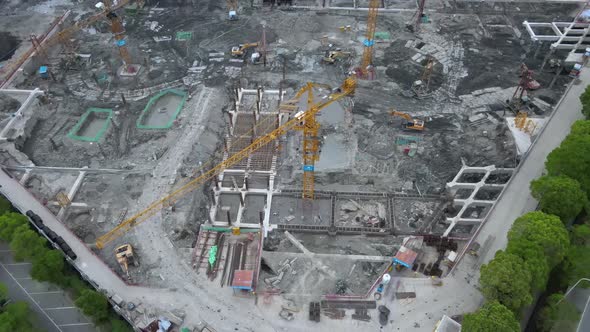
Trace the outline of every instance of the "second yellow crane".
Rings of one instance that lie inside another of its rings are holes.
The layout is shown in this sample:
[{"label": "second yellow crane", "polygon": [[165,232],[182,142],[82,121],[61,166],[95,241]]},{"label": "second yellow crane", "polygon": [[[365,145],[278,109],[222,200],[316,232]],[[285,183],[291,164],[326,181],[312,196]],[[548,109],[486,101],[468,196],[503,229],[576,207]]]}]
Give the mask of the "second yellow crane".
[{"label": "second yellow crane", "polygon": [[364,46],[362,61],[359,69],[360,71],[360,76],[364,79],[370,79],[373,73],[373,51],[375,42],[374,38],[375,34],[377,21],[378,9],[380,5],[380,0],[370,0],[369,6],[367,28],[365,39],[363,42]]}]

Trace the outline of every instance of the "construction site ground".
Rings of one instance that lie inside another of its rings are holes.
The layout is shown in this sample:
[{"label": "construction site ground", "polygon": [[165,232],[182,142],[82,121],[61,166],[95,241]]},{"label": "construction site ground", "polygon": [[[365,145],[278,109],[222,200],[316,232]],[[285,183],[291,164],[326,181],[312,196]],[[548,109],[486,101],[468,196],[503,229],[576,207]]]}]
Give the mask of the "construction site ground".
[{"label": "construction site ground", "polygon": [[[484,3],[435,1],[426,3],[429,20],[417,35],[404,28],[416,9],[413,3],[385,0],[388,11],[379,12],[374,61],[375,79],[359,81],[354,97],[324,109],[319,114],[321,150],[315,169],[317,198],[311,205],[300,198],[302,182],[301,132],[290,132],[280,140],[272,205],[262,196],[248,195],[243,220],[257,224],[260,211],[269,208],[272,228],[266,235],[255,305],[254,297],[241,298],[241,293],[199,274],[191,265],[200,226],[209,222],[211,183],[192,192],[98,251],[93,242],[117,225],[201,173],[198,168],[222,161],[225,138],[229,135],[228,112],[233,109],[235,87],[280,89],[288,100],[308,81],[337,87],[360,61],[367,18],[367,10],[308,10],[286,7],[250,6],[250,1],[240,1],[239,20],[228,21],[225,1],[148,1],[137,15],[120,9],[132,58],[143,68],[133,77],[120,77],[121,60],[105,19],[73,35],[69,43],[52,47],[40,61],[49,65],[54,78],[41,78],[36,70],[19,72],[8,89],[44,90],[40,103],[17,119],[16,134],[0,143],[0,164],[117,275],[125,281],[109,286],[141,310],[125,312],[140,327],[168,311],[184,318],[188,326],[206,320],[219,331],[299,331],[315,327],[344,330],[379,329],[377,313],[367,323],[351,319],[332,320],[324,316],[318,326],[307,320],[306,305],[326,294],[365,295],[388,266],[406,236],[443,235],[453,215],[452,199],[444,188],[464,165],[515,168],[523,156],[508,124],[505,101],[511,99],[519,80],[519,67],[524,61],[533,71],[541,87],[530,95],[550,107],[536,108],[533,117],[547,119],[571,80],[565,73],[556,77],[551,69],[539,70],[543,57],[522,26],[522,21],[571,21],[578,5],[549,2]],[[29,36],[43,34],[54,19],[70,9],[69,20],[82,20],[97,11],[92,1],[50,0],[0,3],[0,62],[4,67],[31,46]],[[442,314],[455,315],[474,309],[482,298],[475,287],[464,301],[437,305],[438,311],[420,309],[453,294],[448,287],[431,296],[423,290],[432,288],[426,275],[407,269],[393,273],[396,292],[416,292],[420,298],[401,300],[385,299],[395,313],[393,322],[410,319],[402,325],[429,332]],[[241,63],[229,54],[234,45],[260,41],[265,30],[267,53],[266,64],[251,64],[249,51]],[[4,128],[27,97],[0,89],[0,123]],[[115,259],[114,248],[127,243],[132,244],[140,263],[125,275]],[[428,96],[416,99],[411,87],[419,79],[428,56],[435,60]],[[378,234],[309,232],[312,227],[373,227]],[[424,131],[404,130],[401,118],[389,115],[392,108],[426,122]],[[475,232],[476,227],[458,226],[451,234],[461,251]],[[329,65],[321,61],[326,52],[338,48],[352,55]],[[425,245],[420,261],[433,264],[438,258],[437,248]],[[72,204],[64,210],[57,202],[57,195],[75,188]],[[281,305],[297,309],[295,323],[280,318]],[[222,206],[238,206],[239,195],[224,195]],[[475,271],[458,272],[472,284]],[[112,110],[108,113],[83,116],[92,109]],[[457,288],[464,281],[454,276],[448,286]],[[156,96],[167,88],[185,93]],[[189,40],[177,40],[178,33],[191,32]],[[345,1],[332,1],[333,6],[353,6]],[[315,5],[315,1],[293,1],[302,6]],[[538,127],[529,138],[532,142],[542,128]],[[95,142],[71,137],[97,137]],[[300,225],[306,233],[286,227]],[[282,271],[281,281],[270,280]],[[427,320],[414,314],[426,312]],[[278,108],[267,102],[265,109]],[[350,25],[350,32],[338,28]],[[495,200],[500,192],[490,193]]]}]

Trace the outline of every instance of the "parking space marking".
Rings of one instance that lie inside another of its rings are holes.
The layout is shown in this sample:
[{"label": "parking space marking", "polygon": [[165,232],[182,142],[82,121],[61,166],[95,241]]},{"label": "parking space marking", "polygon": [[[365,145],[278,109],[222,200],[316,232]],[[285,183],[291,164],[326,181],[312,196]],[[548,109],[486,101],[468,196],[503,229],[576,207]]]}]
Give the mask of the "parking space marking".
[{"label": "parking space marking", "polygon": [[70,309],[74,309],[77,307],[69,306],[67,307],[63,307],[47,308],[42,308],[45,310],[59,310]]},{"label": "parking space marking", "polygon": [[60,291],[48,291],[44,292],[31,292],[28,294],[32,295],[47,294],[61,294],[64,292]]},{"label": "parking space marking", "polygon": [[[0,264],[0,265],[8,274],[23,291],[31,300],[38,308],[54,325],[58,330],[63,332],[63,331],[48,314],[26,290],[10,272],[4,265],[5,264]],[[27,278],[30,279],[32,278]]]},{"label": "parking space marking", "polygon": [[6,266],[11,266],[26,265],[30,265],[33,263],[25,262],[22,262],[18,263],[8,263],[2,264]]},{"label": "parking space marking", "polygon": [[[32,280],[32,278],[30,277],[23,277],[15,278],[11,273],[11,277],[13,277],[13,279],[18,280]],[[4,268],[5,270],[7,269],[5,268]]]},{"label": "parking space marking", "polygon": [[71,324],[66,324],[58,325],[62,327],[75,326],[83,326],[92,325],[92,323],[73,323]]}]

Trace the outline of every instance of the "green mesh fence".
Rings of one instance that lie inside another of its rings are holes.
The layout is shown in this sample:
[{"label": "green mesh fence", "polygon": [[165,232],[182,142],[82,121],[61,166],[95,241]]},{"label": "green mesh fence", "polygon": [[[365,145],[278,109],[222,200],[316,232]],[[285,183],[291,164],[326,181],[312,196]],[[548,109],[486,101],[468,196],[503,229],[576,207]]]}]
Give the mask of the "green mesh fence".
[{"label": "green mesh fence", "polygon": [[[136,127],[140,129],[169,129],[173,125],[176,118],[181,111],[185,103],[187,98],[187,94],[185,91],[174,89],[168,89],[160,92],[151,98],[139,117],[136,122]],[[183,97],[177,108],[165,124],[159,125],[150,125],[144,124],[151,112],[158,111],[153,108],[154,104],[162,97],[168,94],[173,94]]]},{"label": "green mesh fence", "polygon": [[[75,126],[71,129],[67,135],[71,139],[89,142],[96,142],[100,140],[105,133],[109,126],[112,116],[112,109],[94,108],[89,108],[82,116]],[[101,121],[103,122],[95,132],[90,135],[81,133],[83,131],[89,129],[90,123],[92,121]]]}]

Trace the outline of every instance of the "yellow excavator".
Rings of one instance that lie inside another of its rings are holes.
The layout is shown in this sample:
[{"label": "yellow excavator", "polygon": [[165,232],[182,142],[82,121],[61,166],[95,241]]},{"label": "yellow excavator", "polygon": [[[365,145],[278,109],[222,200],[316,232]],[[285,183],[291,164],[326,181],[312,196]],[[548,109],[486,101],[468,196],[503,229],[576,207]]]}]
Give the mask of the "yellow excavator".
[{"label": "yellow excavator", "polygon": [[125,244],[116,248],[115,253],[116,259],[124,273],[130,278],[129,271],[129,265],[131,264],[135,266],[139,266],[139,263],[134,254],[133,247],[129,244]]},{"label": "yellow excavator", "polygon": [[236,46],[232,47],[231,51],[231,55],[235,57],[240,57],[244,56],[246,50],[250,48],[256,47],[260,44],[257,42],[253,43],[249,43],[241,44],[238,46]]},{"label": "yellow excavator", "polygon": [[415,119],[410,116],[409,114],[401,112],[399,112],[394,109],[390,110],[390,115],[400,117],[406,120],[406,123],[404,124],[403,125],[405,129],[420,131],[424,130],[424,121],[419,119]]},{"label": "yellow excavator", "polygon": [[336,51],[330,51],[326,52],[326,54],[322,59],[323,63],[333,64],[337,61],[346,58],[350,56],[352,54],[349,52],[345,52],[338,50],[334,50]]}]

